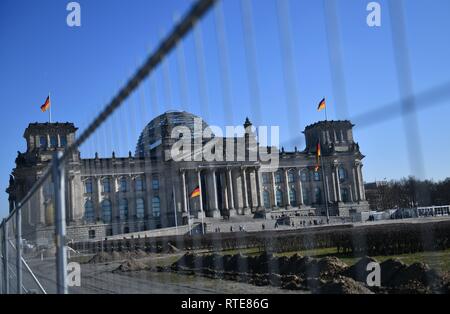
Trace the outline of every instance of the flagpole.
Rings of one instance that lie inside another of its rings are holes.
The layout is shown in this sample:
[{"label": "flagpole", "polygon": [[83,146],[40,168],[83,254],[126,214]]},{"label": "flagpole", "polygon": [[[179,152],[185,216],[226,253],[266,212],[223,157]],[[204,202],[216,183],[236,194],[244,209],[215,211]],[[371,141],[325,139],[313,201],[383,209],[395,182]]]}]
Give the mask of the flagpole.
[{"label": "flagpole", "polygon": [[188,220],[189,230],[189,234],[192,235],[191,220],[190,202],[190,196],[187,201],[188,213]]},{"label": "flagpole", "polygon": [[50,93],[49,91],[48,95],[50,103],[49,114],[49,123],[52,123],[52,107]]},{"label": "flagpole", "polygon": [[327,106],[325,103],[325,121],[327,121],[328,120],[327,115]]}]

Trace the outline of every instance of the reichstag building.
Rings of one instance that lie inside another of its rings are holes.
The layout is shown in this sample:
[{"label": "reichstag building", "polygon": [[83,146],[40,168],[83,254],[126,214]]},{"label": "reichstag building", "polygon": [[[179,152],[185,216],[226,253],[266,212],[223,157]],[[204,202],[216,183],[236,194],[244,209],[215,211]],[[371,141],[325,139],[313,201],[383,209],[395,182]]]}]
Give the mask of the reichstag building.
[{"label": "reichstag building", "polygon": [[[193,124],[201,118],[187,112],[171,111],[158,116],[147,125],[139,137],[135,153],[124,157],[115,156],[114,151],[110,158],[100,158],[97,153],[92,159],[82,159],[78,151],[71,156],[66,168],[66,213],[68,237],[75,240],[97,239],[113,235],[185,225],[193,221],[213,221],[240,215],[251,217],[261,213],[265,215],[295,212],[300,215],[315,216],[347,217],[368,209],[364,188],[362,170],[362,155],[352,133],[353,126],[350,121],[323,121],[307,126],[304,131],[307,146],[302,150],[287,151],[274,147],[264,147],[269,153],[276,154],[278,161],[276,165],[270,162],[249,158],[253,150],[261,148],[253,131],[251,122],[247,119],[243,125],[245,134],[231,138],[222,137],[223,143],[244,144],[244,155],[232,160],[208,160],[193,158],[175,159],[171,151],[178,138],[173,138],[172,131],[177,127],[190,131],[191,137],[180,137],[185,142],[203,146],[219,138],[197,140],[201,135]],[[71,123],[31,123],[24,132],[27,148],[26,152],[18,154],[7,191],[12,211],[43,173],[55,151],[63,150],[75,140],[77,128]],[[38,230],[52,230],[54,212],[52,184],[48,182],[31,200],[23,219],[24,228],[34,228]],[[321,167],[317,170],[317,144],[320,140],[321,146]],[[206,122],[202,122],[200,133],[209,127]],[[230,145],[224,146],[222,154],[227,155]],[[192,191],[200,190],[199,196],[193,197]],[[195,154],[195,150],[186,152],[191,156]],[[187,155],[181,148],[181,154]]]}]

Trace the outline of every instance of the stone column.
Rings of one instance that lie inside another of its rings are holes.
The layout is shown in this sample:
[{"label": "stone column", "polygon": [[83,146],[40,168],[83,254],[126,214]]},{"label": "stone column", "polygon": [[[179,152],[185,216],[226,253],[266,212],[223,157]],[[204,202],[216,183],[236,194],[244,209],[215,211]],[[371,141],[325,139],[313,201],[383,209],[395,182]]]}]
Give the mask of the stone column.
[{"label": "stone column", "polygon": [[355,193],[355,199],[356,201],[360,201],[361,200],[360,196],[360,192],[358,180],[356,172],[356,165],[354,165],[352,169],[353,179],[353,185]]},{"label": "stone column", "polygon": [[216,171],[217,170],[213,169],[209,172],[209,175],[211,179],[211,185],[212,186],[207,189],[209,196],[209,192],[211,192],[210,213],[209,211],[208,215],[215,218],[220,218],[220,212],[218,209],[218,205],[217,184]]},{"label": "stone column", "polygon": [[341,188],[340,185],[339,171],[339,167],[337,164],[335,167],[335,172],[336,188],[337,200],[338,202],[342,202]]},{"label": "stone column", "polygon": [[[297,193],[298,197],[298,206],[299,208],[302,204],[303,206],[303,188],[302,184],[301,175],[299,176],[298,177],[297,187],[298,191]],[[297,175],[300,173],[302,172],[298,172],[297,171]]]},{"label": "stone column", "polygon": [[245,168],[241,168],[242,187],[243,189],[243,210],[242,214],[245,215],[250,214],[251,212],[249,207],[248,198],[247,181],[246,174],[246,170]]},{"label": "stone column", "polygon": [[197,170],[197,178],[199,190],[200,190],[200,194],[198,198],[199,202],[199,211],[197,214],[197,218],[201,218],[204,217],[203,202],[202,188],[201,179],[201,170]]},{"label": "stone column", "polygon": [[362,169],[362,164],[360,163],[358,163],[356,167],[357,174],[359,186],[360,200],[365,201],[364,182],[363,184],[362,176],[362,172],[361,167]]},{"label": "stone column", "polygon": [[271,172],[272,184],[272,190],[273,188],[272,194],[273,192],[272,199],[272,203],[274,208],[278,208],[278,206],[276,196],[277,189],[275,181],[275,172],[273,171]]},{"label": "stone column", "polygon": [[223,202],[223,209],[229,209],[228,189],[228,185],[226,184],[227,180],[227,176],[226,172],[220,171],[219,175],[220,177],[221,185],[222,189],[221,193]]},{"label": "stone column", "polygon": [[229,215],[231,216],[235,216],[236,214],[235,206],[234,201],[234,196],[233,181],[232,170],[231,168],[227,168],[227,179],[228,177],[227,184],[227,189],[229,201],[228,199],[228,205]]},{"label": "stone column", "polygon": [[261,210],[263,206],[263,202],[261,190],[262,190],[261,186],[260,173],[258,170],[258,168],[255,168],[255,175],[256,185],[257,203],[257,209],[260,210]]},{"label": "stone column", "polygon": [[291,207],[290,196],[290,190],[288,177],[288,173],[287,169],[284,169],[283,171],[284,175],[285,187],[285,199],[284,203],[287,209]]}]

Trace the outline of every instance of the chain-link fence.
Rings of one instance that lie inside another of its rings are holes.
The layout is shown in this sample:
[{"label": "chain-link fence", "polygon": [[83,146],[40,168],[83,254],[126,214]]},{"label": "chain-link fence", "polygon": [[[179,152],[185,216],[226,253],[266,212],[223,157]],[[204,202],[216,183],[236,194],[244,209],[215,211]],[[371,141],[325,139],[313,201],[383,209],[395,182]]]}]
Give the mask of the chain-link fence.
[{"label": "chain-link fence", "polygon": [[[348,121],[323,121],[305,128],[305,139],[296,137],[303,118],[299,97],[292,25],[291,0],[273,0],[277,23],[271,31],[278,34],[281,55],[272,57],[282,72],[284,105],[279,105],[279,113],[287,116],[285,125],[293,144],[306,146],[305,150],[288,151],[265,138],[261,128],[257,134],[252,127],[260,124],[264,117],[261,86],[267,72],[258,66],[253,7],[259,5],[258,1],[241,0],[227,8],[241,17],[242,41],[230,45],[226,22],[231,16],[220,0],[198,0],[183,18],[177,18],[173,30],[161,40],[153,52],[78,136],[74,124],[29,125],[27,144],[36,146],[35,183],[26,182],[27,174],[16,172],[14,186],[22,189],[11,215],[2,222],[0,236],[2,262],[0,286],[2,293],[274,293],[333,293],[339,285],[352,288],[347,293],[398,292],[448,292],[448,281],[428,265],[447,271],[449,240],[448,205],[388,213],[370,213],[362,176],[362,155],[352,133],[353,125]],[[349,110],[336,0],[323,1],[332,87],[339,118],[353,121],[359,129],[386,121],[388,109],[403,118],[412,174],[422,175],[424,170],[417,120],[418,110],[425,98],[435,103],[448,98],[448,84],[415,95],[411,81],[402,1],[388,1],[400,98],[398,103],[381,105],[379,110],[352,116]],[[205,124],[208,118],[223,114],[224,125],[231,126],[235,120],[233,102],[243,103],[242,97],[248,98],[250,119],[242,120],[243,128],[229,135]],[[232,91],[235,79],[247,85],[245,96]],[[371,285],[368,278],[381,269],[380,283]],[[190,113],[192,103],[197,103],[204,120]],[[274,160],[250,159],[262,150]],[[19,161],[18,169],[27,169],[30,158]],[[233,145],[232,158],[228,158],[229,144]],[[180,111],[170,111],[177,101]],[[391,258],[404,255],[402,262]],[[233,64],[240,52],[242,60]],[[238,76],[231,69],[240,68]]]}]

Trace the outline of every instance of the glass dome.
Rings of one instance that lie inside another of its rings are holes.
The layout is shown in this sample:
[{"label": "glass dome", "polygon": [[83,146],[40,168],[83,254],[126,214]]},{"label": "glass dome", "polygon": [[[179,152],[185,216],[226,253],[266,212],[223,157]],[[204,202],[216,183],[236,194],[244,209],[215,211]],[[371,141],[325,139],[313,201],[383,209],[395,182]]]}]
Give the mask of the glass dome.
[{"label": "glass dome", "polygon": [[138,157],[144,157],[149,156],[150,151],[162,143],[162,138],[170,136],[172,129],[178,126],[184,126],[190,129],[192,138],[197,137],[202,137],[201,133],[195,130],[194,125],[196,119],[202,121],[202,131],[206,129],[209,126],[199,117],[185,111],[169,111],[153,119],[144,129],[140,135],[136,148],[135,155]]}]

